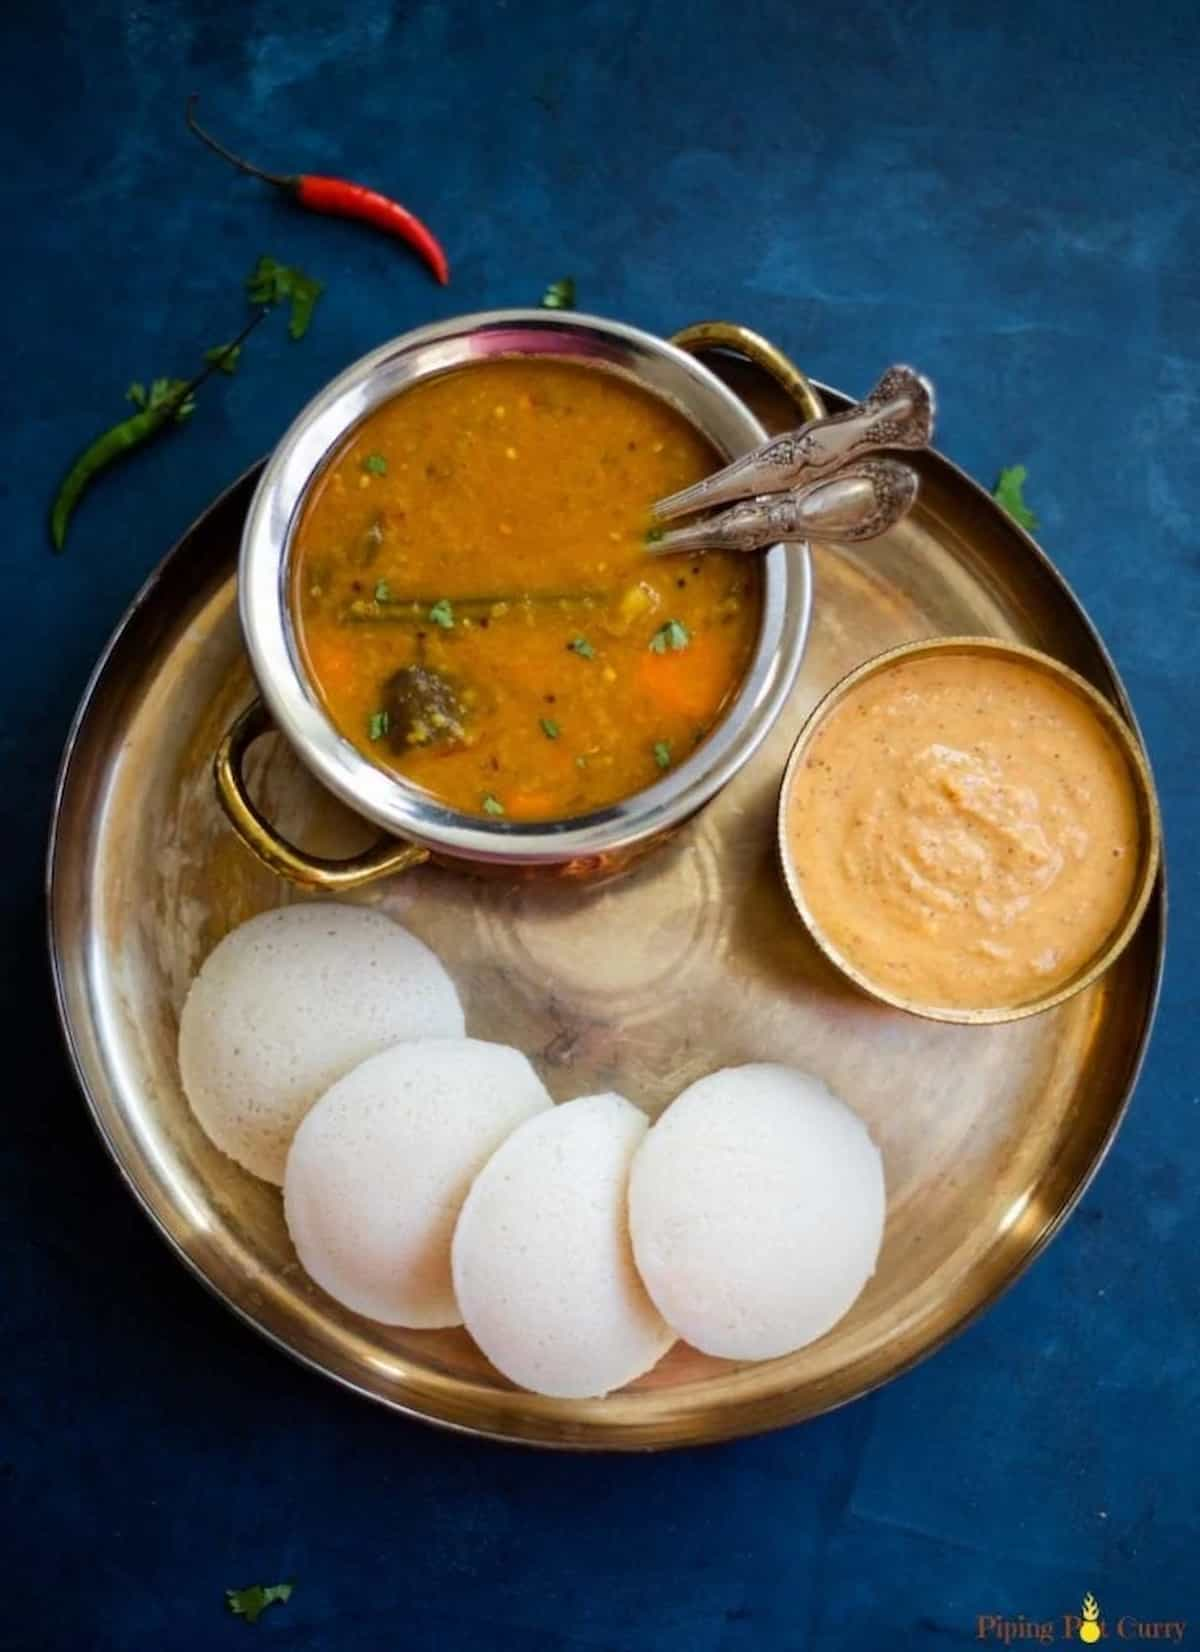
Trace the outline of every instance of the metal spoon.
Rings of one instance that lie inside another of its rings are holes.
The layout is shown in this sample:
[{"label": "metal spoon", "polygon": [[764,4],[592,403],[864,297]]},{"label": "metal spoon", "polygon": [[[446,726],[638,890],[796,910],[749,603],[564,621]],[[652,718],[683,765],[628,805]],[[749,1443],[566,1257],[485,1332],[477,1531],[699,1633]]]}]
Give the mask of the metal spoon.
[{"label": "metal spoon", "polygon": [[935,395],[931,383],[909,366],[897,365],[888,369],[866,399],[844,413],[810,422],[797,430],[775,438],[702,481],[657,503],[654,516],[663,521],[738,499],[774,493],[814,481],[866,453],[886,448],[920,449],[931,440],[935,411]]},{"label": "metal spoon", "polygon": [[663,556],[714,549],[748,551],[779,543],[811,540],[852,543],[876,538],[900,521],[912,507],[919,489],[916,471],[895,459],[867,459],[840,470],[836,475],[794,491],[745,500],[714,515],[667,532],[647,545],[651,555]]}]

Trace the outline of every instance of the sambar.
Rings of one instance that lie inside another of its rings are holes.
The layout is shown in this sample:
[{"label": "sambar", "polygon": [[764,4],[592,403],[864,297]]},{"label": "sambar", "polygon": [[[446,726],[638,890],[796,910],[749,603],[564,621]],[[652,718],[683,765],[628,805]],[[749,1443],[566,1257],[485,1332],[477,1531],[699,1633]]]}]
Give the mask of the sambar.
[{"label": "sambar", "polygon": [[722,717],[751,661],[761,617],[761,574],[756,560],[715,553],[690,561],[651,558],[646,549],[652,503],[720,467],[717,451],[674,408],[609,371],[541,358],[494,360],[430,378],[374,410],[338,448],[304,499],[292,546],[292,607],[305,666],[335,727],[365,755],[463,813],[535,822],[577,817],[641,791],[690,754]]}]

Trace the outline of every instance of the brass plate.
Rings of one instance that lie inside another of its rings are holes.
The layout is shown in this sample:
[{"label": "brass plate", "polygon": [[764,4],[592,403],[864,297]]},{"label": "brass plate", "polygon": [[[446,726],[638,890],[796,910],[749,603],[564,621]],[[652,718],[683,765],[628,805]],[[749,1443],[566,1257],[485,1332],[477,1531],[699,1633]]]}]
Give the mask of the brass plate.
[{"label": "brass plate", "polygon": [[[439,952],[458,981],[473,1036],[513,1043],[532,1055],[557,1100],[616,1088],[655,1114],[688,1082],[722,1065],[765,1059],[794,1063],[819,1075],[865,1117],[886,1158],[890,1207],[880,1268],[850,1315],[820,1342],[792,1357],[741,1367],[678,1347],[647,1378],[603,1401],[561,1402],[516,1392],[487,1366],[463,1332],[391,1331],[341,1310],[302,1274],[285,1232],[279,1195],[212,1149],[189,1113],[175,1069],[176,1019],[190,980],[209,949],[237,922],[297,897],[236,843],[215,802],[210,765],[220,735],[253,692],[236,621],[233,572],[241,523],[256,473],[244,477],[200,519],[136,599],[88,686],[64,759],[51,846],[50,941],[60,1013],[77,1072],[103,1138],[134,1193],[185,1263],[242,1317],[289,1352],[348,1387],[406,1413],[477,1434],[562,1447],[651,1448],[718,1440],[808,1418],[881,1384],[944,1342],[999,1295],[1062,1223],[1108,1147],[1136,1077],[1155,1007],[1165,920],[1161,882],[1134,943],[1104,980],[1053,1012],[1011,1025],[963,1027],[918,1020],[859,997],[814,951],[790,905],[773,858],[776,793],[785,757],[807,712],[833,683],[870,654],[929,634],[966,633],[1012,637],[1057,655],[1125,707],[1113,668],[1085,616],[1054,570],[981,491],[938,455],[923,456],[918,512],[882,543],[838,553],[815,549],[817,601],[809,649],[793,698],[764,749],[706,811],[626,879],[601,888],[474,880],[426,868],[354,894],[410,926]],[[280,742],[259,745],[258,795],[283,830],[312,851],[336,856],[364,848],[373,832],[320,790]],[[773,430],[794,421],[786,402],[747,364],[714,360]]]}]

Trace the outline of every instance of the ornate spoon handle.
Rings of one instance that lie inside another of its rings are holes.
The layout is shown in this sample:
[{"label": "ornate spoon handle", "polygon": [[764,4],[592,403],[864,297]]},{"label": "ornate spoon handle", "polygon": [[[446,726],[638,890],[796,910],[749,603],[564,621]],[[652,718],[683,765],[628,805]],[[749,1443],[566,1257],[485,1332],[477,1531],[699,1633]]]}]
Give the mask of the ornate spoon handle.
[{"label": "ornate spoon handle", "polygon": [[707,518],[667,532],[648,547],[652,555],[662,556],[716,549],[750,551],[781,542],[814,540],[852,543],[876,538],[902,519],[912,507],[918,493],[918,478],[913,468],[893,459],[864,459],[829,478],[799,490],[744,501]]},{"label": "ornate spoon handle", "polygon": [[656,504],[653,514],[662,521],[735,500],[774,493],[814,481],[864,454],[886,448],[918,449],[928,444],[934,427],[935,399],[932,384],[912,368],[900,365],[889,368],[865,400],[846,412],[806,424],[799,429],[777,437],[704,480]]}]

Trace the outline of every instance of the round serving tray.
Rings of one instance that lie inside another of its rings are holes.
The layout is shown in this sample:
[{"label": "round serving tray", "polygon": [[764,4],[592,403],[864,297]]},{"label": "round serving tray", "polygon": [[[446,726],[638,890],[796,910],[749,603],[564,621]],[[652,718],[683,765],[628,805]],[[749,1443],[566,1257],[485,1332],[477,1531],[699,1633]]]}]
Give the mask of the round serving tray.
[{"label": "round serving tray", "polygon": [[[211,763],[220,736],[254,691],[236,622],[235,567],[240,529],[259,470],[244,475],[202,516],[135,598],[89,682],[65,750],[50,845],[49,935],[58,1008],[75,1068],[101,1135],[130,1188],[178,1255],[237,1313],[282,1348],[348,1387],[409,1415],[490,1437],[567,1447],[652,1448],[718,1440],[803,1419],[856,1397],[932,1352],[996,1299],[1059,1228],[1104,1156],[1136,1080],[1156,1005],[1165,932],[1162,879],[1134,943],[1102,981],[1052,1013],[1004,1026],[959,1027],[915,1019],[870,1003],[829,972],[793,915],[773,858],[776,791],[787,752],[808,710],[839,677],[876,651],[932,634],[969,633],[1015,638],[1062,658],[1132,716],[1118,677],[1086,614],[1043,554],[976,485],[936,453],[917,457],[923,488],[914,516],[882,541],[849,551],[814,548],[816,595],[812,634],[796,689],[771,737],[738,778],[671,843],[621,880],[601,887],[473,879],[422,868],[353,896],[392,914],[436,948],[458,982],[472,1036],[514,1044],[530,1054],[557,1100],[615,1088],[655,1114],[688,1082],[723,1065],[773,1059],[812,1070],[863,1115],[886,1156],[890,1201],[881,1266],[849,1316],[819,1342],[793,1356],[742,1367],[678,1347],[646,1378],[605,1400],[555,1401],[513,1390],[458,1331],[412,1332],[378,1326],[341,1309],[303,1275],[286,1234],[278,1191],[244,1173],[209,1144],[192,1118],[179,1084],[175,1050],[179,1008],[203,956],[237,922],[299,896],[261,867],[234,838],[214,800]],[[260,741],[254,784],[271,819],[312,852],[339,856],[365,847],[373,832],[316,785],[283,742]],[[795,410],[757,367],[715,354],[710,359],[773,431],[795,423]]]}]

